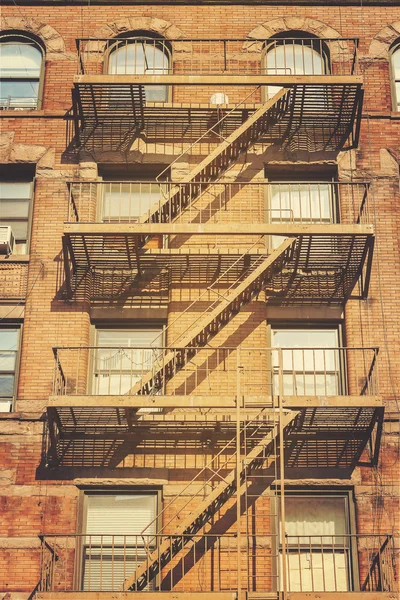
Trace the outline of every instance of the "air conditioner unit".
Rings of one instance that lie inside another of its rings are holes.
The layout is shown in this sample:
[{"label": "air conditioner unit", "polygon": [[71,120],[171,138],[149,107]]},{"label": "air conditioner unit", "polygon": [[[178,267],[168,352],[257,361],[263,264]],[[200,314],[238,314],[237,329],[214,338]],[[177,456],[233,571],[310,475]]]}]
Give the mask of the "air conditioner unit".
[{"label": "air conditioner unit", "polygon": [[6,399],[0,398],[0,413],[8,413],[12,411],[12,402],[10,399]]},{"label": "air conditioner unit", "polygon": [[7,255],[12,254],[14,245],[14,237],[11,226],[0,226],[0,255]]}]

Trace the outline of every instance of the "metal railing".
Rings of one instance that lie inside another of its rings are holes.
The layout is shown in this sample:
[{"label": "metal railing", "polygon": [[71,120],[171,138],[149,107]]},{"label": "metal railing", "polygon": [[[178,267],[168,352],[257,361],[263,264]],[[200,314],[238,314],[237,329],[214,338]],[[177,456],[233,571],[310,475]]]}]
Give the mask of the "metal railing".
[{"label": "metal railing", "polygon": [[[331,535],[312,535],[286,536],[286,556],[288,580],[288,590],[292,592],[343,592],[357,590],[370,592],[375,591],[394,591],[394,558],[393,539],[391,535],[351,535],[347,534],[339,535]],[[355,566],[359,569],[358,575]]]},{"label": "metal railing", "polygon": [[[120,347],[79,346],[53,348],[55,363],[53,391],[55,395],[128,395],[135,386],[137,394],[143,379],[151,372],[154,384],[151,394],[178,395],[235,395],[237,391],[238,363],[238,349],[230,347],[211,348],[207,347],[192,348]],[[282,393],[287,396],[301,396],[376,395],[378,390],[377,348],[240,348],[241,380],[242,393],[247,396],[273,396]],[[280,375],[284,390],[279,390]]]},{"label": "metal railing", "polygon": [[345,76],[356,74],[358,69],[358,38],[327,38],[323,39],[295,37],[262,39],[241,38],[221,39],[151,39],[144,37],[128,37],[124,38],[77,38],[78,64],[78,74],[99,74],[108,73],[115,76],[131,74],[162,75],[170,74],[185,75],[199,74],[204,75],[269,75],[277,80],[283,75],[319,75],[328,74]]},{"label": "metal railing", "polygon": [[[278,579],[281,563],[277,537],[264,534],[258,530],[257,534],[241,536],[240,556],[238,562],[238,547],[236,534],[232,534],[160,535],[87,534],[55,535],[47,534],[41,536],[41,568],[39,590],[43,592],[58,591],[120,591],[124,582],[148,556],[167,542],[171,553],[182,552],[157,575],[143,591],[237,591],[237,568],[240,563],[244,585],[248,591],[271,591],[283,588]],[[395,592],[393,538],[390,534],[370,535],[346,535],[291,536],[286,538],[288,587],[290,591],[342,592],[351,591],[370,592]]]},{"label": "metal railing", "polygon": [[[83,182],[68,182],[68,222],[102,222],[109,223],[160,222],[160,211],[163,210],[163,219],[167,222],[206,223],[260,223],[267,222],[281,224],[327,224],[338,223],[349,224],[370,223],[369,206],[369,184],[365,182],[254,182],[182,183],[151,181],[117,182],[113,181]],[[165,208],[173,197],[173,215],[171,203]],[[188,198],[195,199],[188,203]]]}]

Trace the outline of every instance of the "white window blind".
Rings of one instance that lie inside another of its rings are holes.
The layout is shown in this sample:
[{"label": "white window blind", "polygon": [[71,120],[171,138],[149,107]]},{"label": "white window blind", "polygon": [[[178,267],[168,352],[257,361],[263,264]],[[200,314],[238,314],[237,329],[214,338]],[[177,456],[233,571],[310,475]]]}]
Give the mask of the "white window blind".
[{"label": "white window blind", "polygon": [[143,376],[155,366],[160,358],[161,353],[159,349],[163,342],[162,329],[97,329],[97,348],[94,353],[93,378],[93,384],[92,393],[98,395],[118,395],[127,393]]},{"label": "white window blind", "polygon": [[[336,395],[340,393],[341,375],[341,355],[338,349],[339,343],[339,337],[337,328],[329,329],[275,329],[272,333],[272,344],[274,348],[282,348],[282,361],[284,394],[296,396],[311,395]],[[274,366],[274,383],[275,391],[279,389],[279,355],[275,351],[273,356]]]},{"label": "white window blind", "polygon": [[[139,535],[141,532],[156,516],[157,498],[156,494],[137,495],[91,495],[87,497],[86,534],[115,535]],[[155,534],[155,524],[149,530],[149,534]]]},{"label": "white window blind", "polygon": [[[154,547],[155,543],[156,523],[152,523],[157,516],[157,494],[138,494],[132,495],[122,494],[120,495],[91,495],[86,497],[86,528],[83,549],[83,567],[82,582],[84,591],[115,591],[119,590],[124,580],[135,571],[138,566],[146,559],[145,545],[148,544],[150,549]],[[149,525],[144,537],[139,534]]]},{"label": "white window blind", "polygon": [[288,585],[291,592],[326,591],[334,591],[338,592],[349,591],[352,578],[351,571],[350,543],[348,521],[347,496],[327,496],[317,495],[293,496],[287,495],[285,499],[285,526],[287,558]]}]

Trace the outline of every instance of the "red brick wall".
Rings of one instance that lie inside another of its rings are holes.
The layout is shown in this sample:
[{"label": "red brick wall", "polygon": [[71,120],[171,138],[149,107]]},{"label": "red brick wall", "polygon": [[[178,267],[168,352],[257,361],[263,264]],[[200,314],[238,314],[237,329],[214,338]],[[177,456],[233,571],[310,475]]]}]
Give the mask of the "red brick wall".
[{"label": "red brick wall", "polygon": [[[78,484],[135,485],[157,483],[147,467],[163,469],[168,483],[162,478],[165,494],[169,495],[169,486],[180,485],[191,478],[199,464],[193,456],[186,461],[172,452],[156,456],[130,456],[115,469],[77,468],[46,470],[45,466],[38,470],[42,452],[42,427],[38,406],[45,406],[52,387],[54,365],[52,346],[89,345],[90,307],[84,301],[66,302],[57,295],[63,279],[61,236],[67,209],[66,180],[78,174],[79,164],[62,156],[66,147],[66,122],[62,115],[70,109],[72,80],[76,71],[75,38],[96,36],[105,24],[146,15],[168,21],[189,37],[245,37],[258,25],[280,17],[306,17],[319,20],[338,31],[343,37],[360,36],[360,65],[365,78],[365,100],[359,148],[352,154],[351,165],[340,162],[339,177],[373,181],[373,204],[370,208],[376,235],[376,244],[369,298],[364,302],[350,301],[345,309],[347,346],[380,346],[380,388],[387,406],[388,422],[385,427],[378,468],[358,467],[346,483],[355,487],[358,533],[398,530],[398,471],[395,465],[397,433],[391,420],[398,413],[395,399],[400,383],[400,302],[398,288],[400,277],[400,202],[398,169],[384,149],[400,150],[400,114],[391,112],[390,84],[387,57],[371,58],[368,54],[369,45],[378,32],[389,24],[400,20],[400,7],[370,8],[319,6],[169,6],[160,6],[45,6],[3,7],[3,16],[19,17],[23,14],[54,27],[65,40],[67,55],[46,61],[43,112],[29,114],[7,113],[2,114],[2,131],[15,131],[14,144],[39,145],[56,150],[53,168],[38,169],[35,193],[29,270],[18,393],[17,410],[25,413],[0,421],[1,482],[0,551],[5,557],[6,569],[0,569],[0,591],[31,592],[39,579],[39,551],[35,538],[39,533],[73,533],[76,529]],[[228,339],[230,344],[268,345],[264,322],[267,315],[263,302],[254,302],[232,321],[214,341],[221,344]],[[193,289],[170,290],[170,322],[193,297]],[[172,329],[180,332],[197,313],[193,310]],[[180,90],[181,100],[191,102],[194,93]],[[235,101],[235,91],[230,91],[230,100]],[[16,538],[27,539],[19,544]],[[340,480],[331,484],[340,486]]]}]

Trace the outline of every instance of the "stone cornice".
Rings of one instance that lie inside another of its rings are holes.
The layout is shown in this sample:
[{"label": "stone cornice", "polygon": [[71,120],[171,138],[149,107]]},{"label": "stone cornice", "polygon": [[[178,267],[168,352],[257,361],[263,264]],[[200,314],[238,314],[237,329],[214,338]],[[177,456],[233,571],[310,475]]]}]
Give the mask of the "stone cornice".
[{"label": "stone cornice", "polygon": [[[203,5],[205,6],[216,5],[277,6],[351,6],[360,8],[360,0],[189,0],[115,0],[91,0],[90,5],[130,5],[134,6],[175,5]],[[47,5],[51,4],[68,6],[73,5],[82,5],[87,6],[87,0],[19,0],[19,6]],[[393,8],[400,7],[400,0],[363,0],[362,4],[363,8],[380,6]],[[3,0],[2,5],[14,5],[13,0]]]}]

